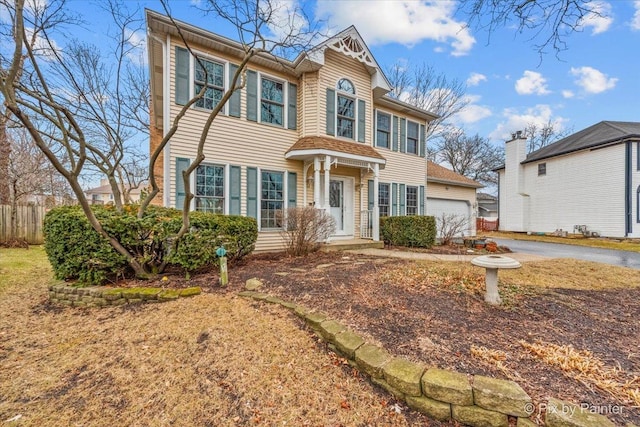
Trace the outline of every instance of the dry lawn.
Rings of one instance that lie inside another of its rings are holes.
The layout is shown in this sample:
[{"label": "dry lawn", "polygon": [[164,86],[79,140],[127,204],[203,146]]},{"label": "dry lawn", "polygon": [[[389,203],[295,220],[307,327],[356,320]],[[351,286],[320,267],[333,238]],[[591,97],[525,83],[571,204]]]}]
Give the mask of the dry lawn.
[{"label": "dry lawn", "polygon": [[46,285],[51,280],[42,249],[27,250],[0,250],[0,423],[13,420],[6,425],[165,426],[233,426],[246,425],[337,426],[380,425],[389,426],[428,425],[428,420],[395,404],[337,358],[324,351],[313,335],[302,328],[296,318],[281,308],[253,304],[231,295],[209,294],[162,304],[85,310],[49,306],[46,301]]},{"label": "dry lawn", "polygon": [[543,235],[527,235],[526,233],[504,232],[483,232],[482,234],[488,237],[503,238],[518,240],[524,240],[567,244],[592,247],[610,249],[638,252],[640,252],[640,241],[636,240],[620,240],[601,238],[586,238],[581,235],[570,235],[567,237],[562,237]]},{"label": "dry lawn", "polygon": [[[640,287],[640,270],[586,261],[570,259],[554,259],[550,260],[523,263],[522,268],[513,270],[500,270],[499,277],[502,292],[508,293],[511,291],[534,292],[547,288],[554,288],[584,290],[599,290]],[[469,263],[434,261],[425,261],[386,272],[397,280],[402,280],[409,285],[413,284],[438,282],[441,286],[462,288],[480,294],[484,293],[484,276],[486,271],[482,268],[473,266]]]}]

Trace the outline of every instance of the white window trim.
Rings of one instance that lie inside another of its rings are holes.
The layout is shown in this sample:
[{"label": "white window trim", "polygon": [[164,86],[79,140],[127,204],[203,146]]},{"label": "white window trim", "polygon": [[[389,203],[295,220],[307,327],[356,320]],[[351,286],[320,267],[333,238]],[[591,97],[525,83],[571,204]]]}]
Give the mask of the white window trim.
[{"label": "white window trim", "polygon": [[[230,201],[229,196],[230,182],[229,184],[230,170],[230,164],[226,163],[209,163],[203,161],[199,166],[209,165],[214,166],[222,166],[224,169],[223,173],[224,181],[223,186],[224,190],[223,205],[223,211],[224,215],[229,215],[229,207]],[[190,203],[190,211],[196,211],[195,203],[197,198],[196,191],[196,182],[197,166],[189,177],[190,185],[192,192],[194,196]],[[195,160],[190,158],[190,163]]]},{"label": "white window trim", "polygon": [[[420,208],[420,199],[419,201],[420,196],[419,185],[413,185],[405,184],[405,216],[415,216],[419,216]],[[411,188],[415,188],[416,190],[416,213],[412,215],[408,213],[409,208],[408,201],[408,189]],[[413,153],[409,153],[407,154],[411,154]]]},{"label": "white window trim", "polygon": [[[258,93],[256,97],[257,101],[258,123],[272,126],[277,128],[288,129],[288,110],[289,92],[288,94],[289,81],[267,73],[257,72],[258,75],[257,88]],[[262,82],[263,78],[282,83],[283,87],[283,124],[281,125],[262,121],[262,110],[261,106],[262,98]]]},{"label": "white window trim", "polygon": [[[335,89],[335,119],[335,136],[340,139],[353,142],[357,142],[358,128],[358,107],[358,98],[354,95]],[[353,135],[353,137],[351,138],[338,135],[338,96],[342,96],[346,98],[352,99],[354,102]]]},{"label": "white window trim", "polygon": [[[421,122],[412,120],[407,117],[405,117],[405,137],[407,141],[405,143],[405,154],[416,155],[414,156],[419,156],[420,150],[419,151],[420,139],[420,128]],[[408,150],[408,144],[409,136],[408,131],[409,127],[409,123],[414,123],[418,125],[418,136],[416,146],[416,153],[410,152]]]},{"label": "white window trim", "polygon": [[[391,112],[381,109],[376,108],[374,114],[374,121],[373,126],[375,130],[374,141],[374,148],[378,148],[385,149],[392,151],[393,143],[393,116],[399,117]],[[389,144],[389,147],[381,147],[377,145],[377,113],[382,113],[388,115],[390,119]]]},{"label": "white window trim", "polygon": [[[189,98],[192,99],[196,95],[194,85],[195,87],[195,76],[196,56],[206,60],[219,63],[223,65],[224,88],[225,94],[229,89],[230,84],[228,75],[229,69],[229,61],[202,51],[193,50],[193,55],[189,55],[190,64],[189,65]],[[195,110],[205,112],[213,111],[201,107],[197,107],[195,104],[191,107]],[[228,102],[227,101],[220,112],[226,116],[228,113]]]}]

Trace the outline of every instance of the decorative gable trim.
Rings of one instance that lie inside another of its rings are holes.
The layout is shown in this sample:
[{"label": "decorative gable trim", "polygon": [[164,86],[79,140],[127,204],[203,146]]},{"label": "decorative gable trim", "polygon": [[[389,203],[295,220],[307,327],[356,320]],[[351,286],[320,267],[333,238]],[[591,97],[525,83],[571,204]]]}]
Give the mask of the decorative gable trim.
[{"label": "decorative gable trim", "polygon": [[358,35],[347,34],[345,37],[339,38],[327,46],[331,49],[357,60],[362,63],[371,67],[378,67],[370,52],[368,50],[357,36]]}]

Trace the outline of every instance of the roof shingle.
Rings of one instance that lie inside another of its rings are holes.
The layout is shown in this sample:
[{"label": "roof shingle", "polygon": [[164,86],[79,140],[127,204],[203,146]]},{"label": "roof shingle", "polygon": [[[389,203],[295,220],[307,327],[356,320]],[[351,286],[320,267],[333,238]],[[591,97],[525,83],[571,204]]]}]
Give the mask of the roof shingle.
[{"label": "roof shingle", "polygon": [[427,181],[442,182],[447,182],[452,184],[456,184],[468,187],[480,188],[484,186],[478,182],[466,177],[431,161],[428,161],[427,168]]},{"label": "roof shingle", "polygon": [[317,136],[308,136],[300,139],[286,151],[289,153],[294,151],[311,150],[316,150],[321,149],[359,156],[373,158],[383,160],[387,160],[371,146],[367,144],[345,141],[332,138]]}]

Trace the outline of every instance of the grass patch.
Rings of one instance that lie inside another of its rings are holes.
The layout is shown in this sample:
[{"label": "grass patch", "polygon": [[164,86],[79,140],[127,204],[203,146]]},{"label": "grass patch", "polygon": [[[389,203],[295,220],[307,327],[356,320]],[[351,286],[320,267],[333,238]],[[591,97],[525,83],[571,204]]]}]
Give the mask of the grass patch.
[{"label": "grass patch", "polygon": [[600,238],[586,238],[581,235],[570,235],[566,238],[562,237],[543,235],[528,235],[525,233],[501,232],[484,232],[483,235],[495,238],[502,238],[518,240],[537,241],[541,242],[558,243],[609,249],[640,252],[640,241],[636,240],[620,240]]},{"label": "grass patch", "polygon": [[32,246],[28,249],[10,249],[0,248],[0,293],[15,285],[25,285],[29,283],[40,283],[44,280],[48,283],[52,280],[51,275],[51,269],[42,246]]},{"label": "grass patch", "polygon": [[168,303],[91,309],[73,309],[47,305],[47,287],[51,277],[43,250],[0,250],[4,292],[0,298],[0,423],[20,415],[19,424],[27,426],[80,425],[102,426],[123,425],[204,425],[227,426],[250,425],[370,425],[405,426],[425,423],[424,419],[410,411],[397,413],[388,396],[382,394],[337,357],[322,351],[314,335],[298,327],[298,320],[286,310],[276,306],[259,304],[231,295],[209,293]]}]

